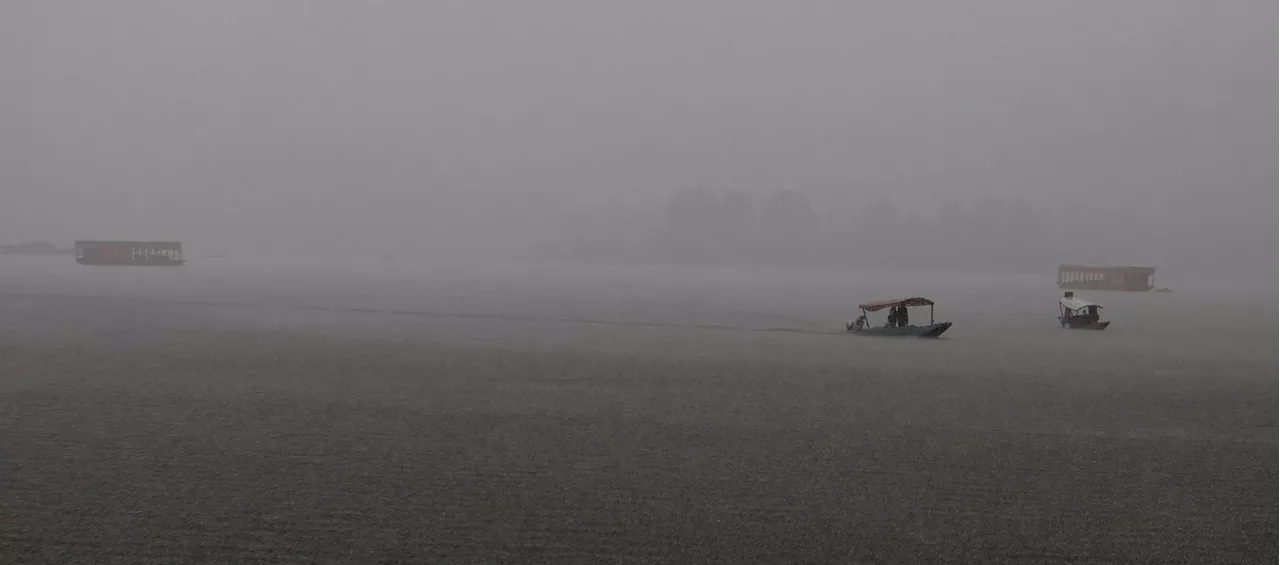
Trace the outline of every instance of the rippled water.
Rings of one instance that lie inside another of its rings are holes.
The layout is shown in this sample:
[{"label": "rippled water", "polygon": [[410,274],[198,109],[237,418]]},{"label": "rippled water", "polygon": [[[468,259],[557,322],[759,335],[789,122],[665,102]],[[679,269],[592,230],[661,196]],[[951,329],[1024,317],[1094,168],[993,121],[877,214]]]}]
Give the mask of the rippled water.
[{"label": "rippled water", "polygon": [[[418,266],[352,261],[341,265],[209,260],[174,269],[88,268],[52,258],[0,262],[0,488],[0,534],[13,554],[32,561],[127,562],[770,562],[1255,562],[1276,559],[1276,302],[1267,286],[1184,284],[1170,294],[1091,293],[1114,324],[1105,332],[1067,331],[1057,326],[1054,277],[711,269],[603,268],[507,264]],[[840,331],[860,301],[907,295],[933,297],[938,319],[956,323],[941,340],[866,338]]]}]

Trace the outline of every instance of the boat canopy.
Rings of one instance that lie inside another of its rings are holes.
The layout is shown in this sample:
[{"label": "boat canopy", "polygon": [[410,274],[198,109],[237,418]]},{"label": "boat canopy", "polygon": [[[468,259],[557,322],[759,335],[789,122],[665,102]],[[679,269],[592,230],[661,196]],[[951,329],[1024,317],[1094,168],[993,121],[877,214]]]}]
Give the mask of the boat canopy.
[{"label": "boat canopy", "polygon": [[1059,301],[1061,305],[1071,311],[1075,311],[1093,306],[1093,307],[1102,308],[1100,305],[1080,298],[1071,297],[1069,298],[1063,298]]},{"label": "boat canopy", "polygon": [[899,306],[906,306],[910,307],[921,306],[931,306],[935,303],[928,299],[920,297],[913,297],[911,298],[879,301],[860,304],[859,308],[868,312],[872,312],[887,308]]}]

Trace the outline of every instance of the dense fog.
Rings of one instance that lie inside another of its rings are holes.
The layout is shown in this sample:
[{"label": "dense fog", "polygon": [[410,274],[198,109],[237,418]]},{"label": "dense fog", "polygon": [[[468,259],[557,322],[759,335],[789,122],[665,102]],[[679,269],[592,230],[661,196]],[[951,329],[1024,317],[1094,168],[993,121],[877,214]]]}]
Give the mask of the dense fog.
[{"label": "dense fog", "polygon": [[1166,270],[1273,276],[1276,64],[1274,4],[1154,0],[1117,3],[986,1],[922,5],[890,2],[500,2],[156,2],[13,2],[0,7],[0,198],[0,243],[102,239],[181,240],[194,255],[331,253],[530,258],[608,262],[972,268],[1043,272],[1062,262],[1148,264]]}]

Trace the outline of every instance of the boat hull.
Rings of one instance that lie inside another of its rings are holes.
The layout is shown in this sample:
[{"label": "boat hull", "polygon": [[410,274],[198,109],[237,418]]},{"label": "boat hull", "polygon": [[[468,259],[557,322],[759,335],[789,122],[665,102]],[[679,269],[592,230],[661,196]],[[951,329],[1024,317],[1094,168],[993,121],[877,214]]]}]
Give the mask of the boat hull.
[{"label": "boat hull", "polygon": [[1101,331],[1106,329],[1109,325],[1111,321],[1103,321],[1099,322],[1077,323],[1069,323],[1066,327],[1069,329],[1077,329]]},{"label": "boat hull", "polygon": [[1121,287],[1095,286],[1058,283],[1058,287],[1064,290],[1083,290],[1092,291],[1125,292],[1149,292],[1156,291],[1157,289],[1146,287]]},{"label": "boat hull", "polygon": [[923,326],[887,327],[874,327],[859,329],[847,329],[848,333],[860,335],[892,337],[910,337],[933,338],[939,337],[952,326],[952,322],[942,322]]}]

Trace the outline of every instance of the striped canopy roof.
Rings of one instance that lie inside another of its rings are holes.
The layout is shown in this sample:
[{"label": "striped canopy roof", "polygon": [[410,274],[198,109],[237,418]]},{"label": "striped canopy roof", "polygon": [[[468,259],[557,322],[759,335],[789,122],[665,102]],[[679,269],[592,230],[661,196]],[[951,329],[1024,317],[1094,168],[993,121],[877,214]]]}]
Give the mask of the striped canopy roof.
[{"label": "striped canopy roof", "polygon": [[906,306],[910,307],[932,305],[935,303],[928,299],[920,297],[914,297],[910,298],[878,301],[860,304],[859,308],[866,311],[872,312],[887,308],[898,306]]}]

